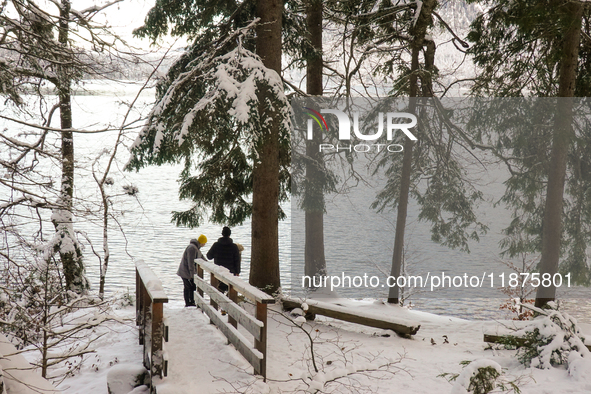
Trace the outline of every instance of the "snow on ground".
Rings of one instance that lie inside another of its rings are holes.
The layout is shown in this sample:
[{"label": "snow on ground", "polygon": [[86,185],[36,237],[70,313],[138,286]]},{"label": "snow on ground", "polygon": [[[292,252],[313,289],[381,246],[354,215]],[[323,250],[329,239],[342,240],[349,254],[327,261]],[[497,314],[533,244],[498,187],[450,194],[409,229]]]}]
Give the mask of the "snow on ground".
[{"label": "snow on ground", "polygon": [[[87,355],[79,370],[73,372],[73,376],[66,379],[57,387],[62,390],[64,394],[107,394],[107,374],[114,366],[129,365],[141,366],[142,350],[138,343],[138,332],[135,322],[135,307],[128,307],[123,309],[115,310],[111,313],[120,318],[123,323],[113,321],[105,323],[97,334],[106,333],[93,344],[97,352],[93,354]],[[53,370],[51,374],[56,375],[64,371],[63,370]]]},{"label": "snow on ground", "polygon": [[227,345],[227,340],[215,326],[209,323],[208,317],[195,307],[185,308],[184,303],[178,302],[166,304],[165,311],[165,317],[169,326],[169,342],[165,344],[165,351],[169,360],[169,374],[158,387],[158,394],[179,394],[216,393],[224,389],[231,390],[231,385],[245,380],[252,379],[250,365],[231,345]]},{"label": "snow on ground", "polygon": [[[483,341],[483,333],[500,332],[519,322],[507,321],[471,321],[421,312],[383,304],[379,301],[357,301],[340,299],[338,303],[349,308],[419,321],[421,325],[419,332],[411,339],[401,338],[389,331],[371,328],[318,316],[316,321],[300,324],[287,319],[275,305],[269,312],[267,383],[253,376],[251,367],[198,308],[185,308],[177,301],[166,304],[165,315],[169,325],[169,342],[164,345],[169,361],[169,375],[158,386],[158,394],[189,394],[235,392],[254,394],[308,392],[356,393],[372,392],[445,393],[458,392],[453,382],[438,376],[445,373],[461,374],[463,370],[462,361],[487,360],[478,362],[501,366],[504,381],[515,381],[524,394],[577,393],[591,392],[591,362],[585,359],[577,360],[571,377],[565,368],[555,368],[544,370],[523,367],[514,356],[516,351],[491,349]],[[141,349],[137,341],[137,329],[132,321],[128,326],[112,323],[107,335],[99,339],[97,355],[91,355],[76,376],[67,379],[59,386],[65,393],[106,394],[106,375],[110,368],[119,363],[141,364]],[[311,341],[302,329],[306,330],[314,340],[315,361],[320,373],[314,373],[309,347]],[[133,307],[118,312],[131,320],[136,315]],[[583,333],[591,333],[591,325],[581,325]]]}]

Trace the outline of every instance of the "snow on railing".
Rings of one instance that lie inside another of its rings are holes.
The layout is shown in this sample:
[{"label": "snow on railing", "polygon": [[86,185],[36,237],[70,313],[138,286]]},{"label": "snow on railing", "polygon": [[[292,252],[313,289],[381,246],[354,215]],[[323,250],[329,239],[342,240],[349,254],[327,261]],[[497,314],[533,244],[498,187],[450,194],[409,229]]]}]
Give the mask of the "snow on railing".
[{"label": "snow on railing", "polygon": [[[151,379],[157,376],[161,378],[167,376],[168,362],[163,351],[163,339],[168,342],[168,327],[166,327],[163,317],[163,303],[168,303],[168,298],[162,287],[162,283],[149,267],[145,264],[143,260],[137,260],[135,264],[136,268],[136,325],[139,326],[139,344],[143,346],[143,361],[144,365],[150,372]],[[152,383],[151,387],[155,387]]]},{"label": "snow on railing", "polygon": [[[195,280],[197,287],[197,293],[195,297],[198,306],[207,314],[210,319],[254,368],[254,372],[266,378],[267,318],[267,304],[275,304],[275,299],[267,294],[230,273],[225,267],[217,266],[209,262],[197,260],[197,276]],[[255,316],[250,314],[238,304],[238,293],[255,305]],[[254,337],[254,344],[238,331],[238,323]],[[218,290],[219,281],[225,283],[228,287],[228,297]],[[204,279],[204,271],[210,272],[210,285]],[[228,314],[227,323],[223,318],[219,310],[220,308]],[[205,301],[204,294],[209,296],[209,304]]]}]

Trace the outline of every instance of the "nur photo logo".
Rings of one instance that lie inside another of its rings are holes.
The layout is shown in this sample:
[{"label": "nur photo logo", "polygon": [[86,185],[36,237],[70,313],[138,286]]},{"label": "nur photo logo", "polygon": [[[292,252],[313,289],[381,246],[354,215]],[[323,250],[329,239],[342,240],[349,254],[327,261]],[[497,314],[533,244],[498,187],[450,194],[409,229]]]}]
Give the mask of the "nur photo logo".
[{"label": "nur photo logo", "polygon": [[[374,150],[378,152],[385,150],[389,152],[403,152],[403,146],[399,144],[389,144],[394,138],[396,132],[401,131],[411,140],[416,141],[417,139],[410,129],[416,126],[417,122],[416,116],[410,113],[398,112],[379,113],[377,117],[378,126],[377,131],[372,134],[367,133],[363,128],[363,124],[360,120],[359,112],[352,112],[353,119],[352,123],[349,117],[345,112],[335,109],[321,109],[320,112],[308,107],[304,107],[305,112],[310,116],[307,122],[307,127],[306,140],[311,141],[314,137],[314,122],[318,125],[319,131],[328,134],[329,130],[326,120],[321,114],[327,114],[336,116],[338,123],[338,141],[352,141],[351,127],[352,128],[355,139],[363,141],[370,141],[374,143],[363,143],[354,145],[350,144],[346,145],[338,144],[319,144],[319,151],[322,152],[348,150],[363,153],[369,152]],[[383,139],[384,129],[386,130],[385,143],[379,143],[378,140]]]}]

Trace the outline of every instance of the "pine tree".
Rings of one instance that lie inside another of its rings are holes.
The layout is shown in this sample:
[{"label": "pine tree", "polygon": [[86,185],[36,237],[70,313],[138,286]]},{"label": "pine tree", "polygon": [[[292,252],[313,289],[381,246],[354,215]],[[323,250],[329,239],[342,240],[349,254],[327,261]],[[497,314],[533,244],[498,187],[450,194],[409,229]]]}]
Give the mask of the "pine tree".
[{"label": "pine tree", "polygon": [[[184,161],[184,169],[181,174],[180,198],[193,200],[194,206],[185,212],[173,212],[173,219],[178,225],[199,226],[209,209],[211,222],[236,225],[252,216],[252,245],[250,283],[273,293],[280,287],[278,244],[278,219],[284,216],[278,202],[286,200],[289,183],[289,137],[291,108],[284,94],[281,78],[281,15],[283,8],[282,2],[241,3],[212,1],[183,3],[159,1],[148,15],[144,26],[136,31],[139,35],[156,39],[167,32],[170,24],[172,34],[190,36],[193,40],[191,47],[170,69],[166,78],[158,87],[158,102],[150,114],[148,123],[138,138],[128,169],[136,169],[149,164]],[[256,16],[261,19],[256,23],[250,21]],[[256,28],[256,40],[252,34]],[[247,201],[252,193],[252,202]]]},{"label": "pine tree", "polygon": [[[568,253],[560,269],[572,274],[576,284],[589,284],[591,271],[584,250],[591,240],[589,222],[589,199],[585,191],[591,183],[587,160],[579,154],[589,146],[589,136],[585,129],[573,128],[573,110],[578,103],[569,98],[589,92],[589,59],[587,45],[581,41],[581,30],[589,34],[589,26],[581,23],[590,16],[588,6],[578,2],[546,0],[530,2],[502,1],[489,1],[490,9],[474,21],[468,38],[475,43],[471,49],[476,63],[484,72],[477,77],[473,93],[497,96],[526,96],[559,97],[548,111],[554,118],[552,127],[531,130],[524,128],[509,130],[510,134],[491,134],[487,142],[491,149],[510,165],[511,176],[503,199],[513,210],[513,223],[505,230],[508,236],[520,233],[527,234],[526,241],[517,244],[507,241],[504,245],[510,257],[522,252],[541,251],[540,272],[552,275],[558,271],[561,252]],[[539,306],[554,298],[555,290],[539,288],[536,304]]]},{"label": "pine tree", "polygon": [[[280,186],[280,140],[283,133],[280,129],[283,115],[266,101],[268,96],[273,96],[273,92],[265,87],[258,92],[259,108],[263,122],[268,124],[268,128],[262,136],[257,147],[258,159],[253,163],[252,242],[252,250],[250,272],[250,284],[262,288],[271,294],[277,291],[280,286],[278,230],[279,209],[275,209],[279,202]],[[281,41],[283,5],[283,0],[257,0],[257,16],[260,20],[256,28],[256,52],[260,57],[265,67],[281,75]]]},{"label": "pine tree", "polygon": [[[435,64],[436,48],[432,35],[437,22],[452,35],[454,42],[465,48],[467,44],[458,37],[436,12],[439,1],[421,1],[395,4],[381,3],[359,16],[361,42],[380,54],[380,61],[376,72],[394,80],[393,88],[389,95],[393,97],[409,97],[408,111],[417,114],[419,121],[415,131],[418,142],[407,139],[396,141],[404,146],[404,153],[400,155],[383,155],[378,158],[374,174],[384,169],[387,180],[385,187],[378,194],[371,206],[380,213],[392,208],[397,208],[391,276],[399,277],[403,263],[407,210],[410,199],[415,199],[419,207],[419,220],[430,222],[432,241],[468,252],[468,240],[477,240],[488,228],[476,218],[475,208],[482,199],[482,193],[475,188],[472,180],[465,173],[464,160],[458,152],[465,151],[462,132],[450,122],[448,111],[437,98],[433,86],[439,72]],[[387,302],[399,303],[399,287],[391,287]],[[398,51],[388,50],[394,46]]]},{"label": "pine tree", "polygon": [[[320,181],[320,185],[307,183],[308,186],[304,192],[307,198],[317,202],[317,204],[311,204],[305,211],[305,276],[314,276],[327,275],[324,247],[324,192],[321,181],[326,170],[323,157],[318,148],[323,136],[319,133],[314,133],[314,139],[306,142],[306,179]],[[323,60],[322,53],[323,3],[319,0],[309,0],[305,2],[306,10],[306,22],[309,41],[315,51],[307,58],[306,73],[306,89],[308,94],[312,96],[323,96]]]}]

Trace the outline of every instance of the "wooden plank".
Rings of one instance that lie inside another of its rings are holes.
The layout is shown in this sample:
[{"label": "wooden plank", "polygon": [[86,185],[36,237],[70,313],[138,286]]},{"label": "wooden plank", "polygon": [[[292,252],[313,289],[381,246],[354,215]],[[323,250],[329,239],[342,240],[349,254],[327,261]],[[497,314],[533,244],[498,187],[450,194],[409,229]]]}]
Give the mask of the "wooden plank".
[{"label": "wooden plank", "polygon": [[[307,313],[317,314],[362,325],[383,329],[389,329],[401,335],[415,335],[418,331],[421,325],[413,323],[409,324],[394,322],[390,319],[383,319],[377,316],[372,316],[366,313],[362,314],[356,314],[347,308],[327,303],[320,302],[316,300],[306,300],[308,307]],[[284,298],[282,302],[285,309],[300,308],[303,300]]]},{"label": "wooden plank", "polygon": [[144,341],[144,322],[145,318],[144,301],[144,293],[143,284],[136,269],[137,280],[136,297],[136,323],[139,327],[139,345],[143,345]]},{"label": "wooden plank", "polygon": [[[204,278],[204,274],[203,269],[201,266],[197,265],[197,276],[202,279]],[[200,296],[203,297],[204,295],[202,290],[200,288],[198,291]]]},{"label": "wooden plank", "polygon": [[[211,289],[215,289],[216,290],[204,291],[207,293],[213,292],[217,291],[217,290],[219,286],[219,282],[217,278],[216,278],[214,274],[210,274],[210,279]],[[210,297],[210,304],[214,309],[218,310],[219,308],[215,298],[214,297]]]},{"label": "wooden plank", "polygon": [[[233,304],[237,304],[238,302],[238,294],[236,290],[234,289],[233,285],[229,284],[228,294],[228,298],[231,300]],[[228,322],[233,326],[238,329],[238,323],[231,313],[228,317]]]},{"label": "wooden plank", "polygon": [[483,338],[485,342],[495,343],[510,344],[519,347],[526,345],[526,339],[508,335],[498,335],[484,334],[484,338]]},{"label": "wooden plank", "polygon": [[263,358],[263,354],[257,350],[250,347],[247,340],[232,326],[224,322],[219,312],[206,303],[206,301],[196,293],[196,303],[206,314],[211,320],[234,346],[256,370],[260,370],[261,366],[261,362]]},{"label": "wooden plank", "polygon": [[143,313],[142,333],[143,345],[144,365],[150,372],[151,368],[150,354],[151,344],[152,318],[151,307],[152,307],[150,298],[149,297],[147,291],[144,286],[142,286],[143,310],[142,315]]},{"label": "wooden plank", "polygon": [[261,340],[264,324],[251,315],[241,307],[234,303],[227,297],[214,288],[202,279],[196,276],[195,280],[197,287],[209,295],[210,298],[220,306],[252,335],[253,335],[256,340]]},{"label": "wooden plank", "polygon": [[224,267],[218,266],[212,263],[199,260],[197,262],[198,266],[201,266],[204,270],[214,274],[217,279],[229,285],[233,285],[234,288],[245,297],[254,302],[258,302],[266,304],[271,304],[275,303],[275,299],[271,296],[230,273],[228,269]]},{"label": "wooden plank", "polygon": [[140,326],[141,317],[140,313],[141,307],[141,289],[140,291],[141,282],[138,270],[137,271],[137,267],[135,271],[136,289],[136,326]]},{"label": "wooden plank", "polygon": [[261,359],[260,369],[255,368],[255,374],[259,374],[263,376],[264,382],[266,382],[266,359],[267,337],[267,332],[266,328],[267,324],[267,305],[263,303],[256,303],[256,318],[263,323],[264,327],[260,340],[255,340],[255,348],[261,352],[263,356],[262,361]]},{"label": "wooden plank", "polygon": [[[483,338],[484,342],[506,344],[512,345],[518,347],[526,346],[528,344],[525,338],[518,337],[510,335],[499,335],[487,334],[485,333]],[[591,345],[585,344],[585,345],[591,352]]]}]

